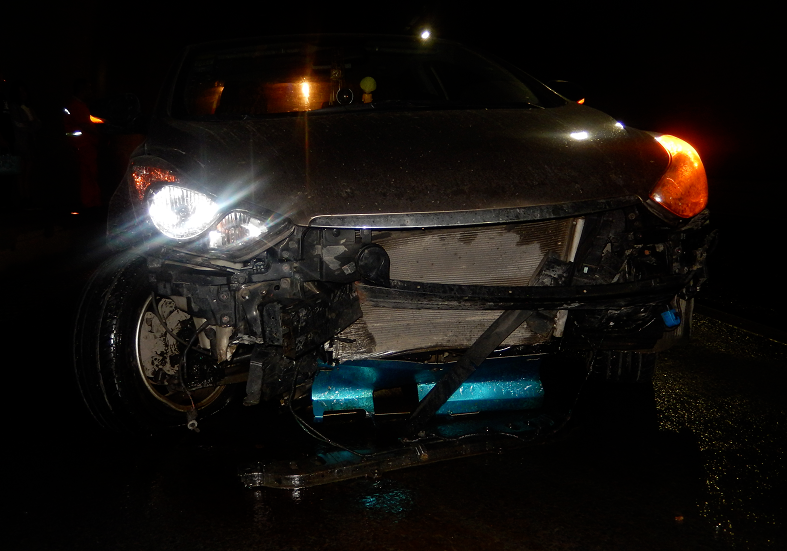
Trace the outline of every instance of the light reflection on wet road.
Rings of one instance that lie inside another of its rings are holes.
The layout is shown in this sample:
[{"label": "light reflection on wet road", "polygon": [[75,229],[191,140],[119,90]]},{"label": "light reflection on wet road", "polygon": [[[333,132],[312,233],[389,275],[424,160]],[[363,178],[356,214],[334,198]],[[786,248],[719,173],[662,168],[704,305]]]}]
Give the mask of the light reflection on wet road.
[{"label": "light reflection on wet road", "polygon": [[655,383],[660,431],[690,431],[696,439],[702,461],[706,498],[699,503],[699,511],[718,531],[723,538],[742,548],[779,548],[787,543],[784,533],[787,516],[787,467],[785,453],[787,445],[787,408],[784,394],[787,387],[787,346],[750,335],[727,325],[699,317],[692,346],[662,354]]}]

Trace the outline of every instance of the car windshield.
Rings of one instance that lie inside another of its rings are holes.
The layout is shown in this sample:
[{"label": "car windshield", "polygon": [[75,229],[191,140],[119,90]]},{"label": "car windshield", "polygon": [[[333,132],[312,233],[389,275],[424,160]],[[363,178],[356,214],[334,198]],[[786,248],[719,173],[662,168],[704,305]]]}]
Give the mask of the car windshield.
[{"label": "car windshield", "polygon": [[443,41],[387,38],[349,37],[303,38],[264,42],[242,42],[227,46],[206,45],[194,48],[186,58],[176,83],[171,112],[181,118],[232,118],[309,111],[338,112],[350,109],[405,108],[541,107],[562,104],[562,99],[524,73],[457,44]]}]

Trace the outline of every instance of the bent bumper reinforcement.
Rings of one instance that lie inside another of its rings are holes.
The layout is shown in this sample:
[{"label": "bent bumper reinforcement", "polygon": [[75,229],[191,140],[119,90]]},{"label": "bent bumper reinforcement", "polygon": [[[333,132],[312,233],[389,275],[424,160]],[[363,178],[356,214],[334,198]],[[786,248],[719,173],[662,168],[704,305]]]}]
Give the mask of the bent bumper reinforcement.
[{"label": "bent bumper reinforcement", "polygon": [[641,281],[587,286],[555,287],[550,286],[508,287],[453,285],[400,281],[391,281],[391,287],[379,287],[356,283],[356,289],[360,299],[371,306],[408,309],[483,310],[518,309],[611,309],[669,300],[689,284],[694,276],[693,272],[686,275],[675,275]]}]

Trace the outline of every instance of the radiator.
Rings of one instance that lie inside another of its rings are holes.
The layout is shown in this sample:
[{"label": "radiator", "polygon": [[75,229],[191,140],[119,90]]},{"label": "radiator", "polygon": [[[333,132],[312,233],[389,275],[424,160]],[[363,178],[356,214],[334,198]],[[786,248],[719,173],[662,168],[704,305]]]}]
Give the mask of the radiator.
[{"label": "radiator", "polygon": [[[528,286],[545,254],[552,251],[567,261],[572,256],[578,232],[574,218],[517,224],[480,226],[468,228],[461,228],[373,232],[372,241],[383,247],[390,257],[391,279],[444,284],[504,286]],[[442,310],[385,308],[368,304],[361,299],[363,317],[339,334],[333,345],[334,359],[340,361],[374,357],[384,357],[404,353],[468,348],[502,312],[485,310]],[[523,324],[503,342],[503,346],[533,344],[543,341],[546,337],[533,333]]]}]

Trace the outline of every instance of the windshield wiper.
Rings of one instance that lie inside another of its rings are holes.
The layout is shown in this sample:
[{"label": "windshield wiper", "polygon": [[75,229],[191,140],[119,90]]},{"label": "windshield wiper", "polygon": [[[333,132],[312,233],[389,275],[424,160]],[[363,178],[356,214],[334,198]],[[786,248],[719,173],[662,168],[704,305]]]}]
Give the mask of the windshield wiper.
[{"label": "windshield wiper", "polygon": [[374,101],[369,104],[373,109],[386,109],[409,108],[435,108],[433,107],[443,108],[450,105],[449,103],[443,100],[414,100],[393,99],[389,100],[384,100]]},{"label": "windshield wiper", "polygon": [[368,103],[356,103],[345,105],[333,105],[309,111],[307,112],[312,115],[342,112],[378,110],[417,109],[450,109],[455,107],[445,101],[425,100],[416,101],[404,100],[381,100]]},{"label": "windshield wiper", "polygon": [[355,103],[347,105],[334,105],[308,111],[298,111],[275,113],[247,114],[219,114],[198,116],[192,117],[196,120],[247,120],[263,118],[285,118],[304,113],[315,115],[342,112],[381,110],[470,110],[493,109],[544,109],[544,106],[527,102],[466,102],[442,100],[413,100],[392,99],[374,101],[370,103]]},{"label": "windshield wiper", "polygon": [[378,109],[412,108],[427,109],[529,109],[545,109],[540,105],[527,102],[476,102],[460,101],[438,100],[385,100],[369,103],[373,108]]},{"label": "windshield wiper", "polygon": [[456,104],[457,108],[468,109],[544,109],[544,106],[528,102],[457,102]]}]

